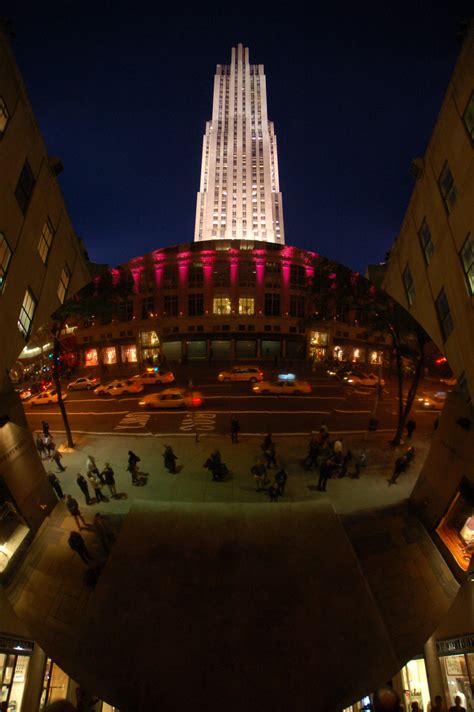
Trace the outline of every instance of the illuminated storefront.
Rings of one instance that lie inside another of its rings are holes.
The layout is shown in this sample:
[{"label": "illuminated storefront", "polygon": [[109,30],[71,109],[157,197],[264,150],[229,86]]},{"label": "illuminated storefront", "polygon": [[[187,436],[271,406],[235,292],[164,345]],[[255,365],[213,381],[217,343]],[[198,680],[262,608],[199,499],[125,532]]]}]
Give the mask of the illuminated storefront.
[{"label": "illuminated storefront", "polygon": [[106,366],[117,364],[117,352],[115,346],[110,346],[102,349],[102,360],[103,364],[108,365]]},{"label": "illuminated storefront", "polygon": [[93,348],[90,348],[85,351],[85,366],[88,367],[94,367],[98,366],[99,361],[98,360],[98,353],[97,349]]},{"label": "illuminated storefront", "polygon": [[12,502],[7,499],[6,492],[2,492],[1,481],[0,484],[0,574],[6,571],[16,552],[28,534],[30,530],[21,516],[16,509]]},{"label": "illuminated storefront", "polygon": [[21,708],[27,677],[30,656],[33,650],[33,644],[29,641],[19,640],[15,640],[8,638],[0,637],[0,679],[1,683],[0,694],[0,702],[5,704],[6,710],[19,712]]},{"label": "illuminated storefront", "polygon": [[448,707],[454,704],[454,698],[458,695],[461,699],[461,706],[465,708],[467,712],[474,712],[474,635],[471,634],[452,639],[437,641],[437,647],[442,669],[444,689]]},{"label": "illuminated storefront", "polygon": [[310,334],[309,351],[310,359],[318,361],[323,360],[327,354],[327,349],[329,342],[329,333],[325,332],[315,331],[311,331]]},{"label": "illuminated storefront", "polygon": [[402,682],[405,706],[407,710],[411,709],[411,703],[417,702],[421,711],[427,711],[430,700],[430,695],[425,662],[423,658],[418,659],[410,660],[401,671],[401,678]]},{"label": "illuminated storefront", "polygon": [[137,347],[133,343],[129,345],[121,346],[121,359],[122,363],[137,363]]},{"label": "illuminated storefront", "polygon": [[466,480],[462,480],[460,490],[459,490],[445,515],[436,529],[437,533],[461,569],[467,571],[471,557],[474,553],[474,486]]}]

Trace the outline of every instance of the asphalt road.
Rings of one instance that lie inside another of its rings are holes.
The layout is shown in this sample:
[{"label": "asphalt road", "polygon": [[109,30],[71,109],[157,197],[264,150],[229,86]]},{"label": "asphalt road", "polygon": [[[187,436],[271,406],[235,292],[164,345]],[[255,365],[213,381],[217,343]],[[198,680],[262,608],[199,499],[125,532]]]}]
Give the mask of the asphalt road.
[{"label": "asphalt road", "polygon": [[[88,391],[69,392],[65,402],[72,431],[100,434],[118,433],[191,435],[196,432],[225,434],[229,429],[231,416],[235,416],[239,421],[242,433],[271,433],[305,434],[318,429],[323,419],[332,433],[352,434],[365,432],[374,407],[375,393],[373,388],[351,387],[329,377],[315,377],[309,379],[313,387],[312,394],[295,396],[281,395],[268,396],[254,395],[248,383],[221,384],[209,379],[202,379],[194,387],[204,396],[203,406],[193,410],[163,411],[142,410],[138,404],[143,395],[163,388],[163,386],[146,386],[141,394],[114,398],[101,398]],[[376,411],[380,430],[390,432],[396,427],[398,408],[395,381],[388,381]],[[58,405],[30,406],[26,400],[24,407],[31,430],[40,430],[43,418],[48,421],[52,430],[58,432],[64,429]],[[419,430],[431,430],[437,414],[435,410],[422,410],[415,407],[414,414]],[[420,385],[419,393],[428,394],[440,389],[438,384],[426,381]]]}]

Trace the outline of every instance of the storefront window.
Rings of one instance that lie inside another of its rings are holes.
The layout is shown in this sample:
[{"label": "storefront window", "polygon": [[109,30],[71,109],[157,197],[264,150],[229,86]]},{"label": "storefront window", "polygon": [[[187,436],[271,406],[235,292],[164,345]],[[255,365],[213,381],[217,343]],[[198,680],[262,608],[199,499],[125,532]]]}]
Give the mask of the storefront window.
[{"label": "storefront window", "polygon": [[342,362],[342,361],[346,360],[346,357],[345,352],[343,347],[338,345],[333,347],[333,356],[334,360]]},{"label": "storefront window", "polygon": [[213,298],[213,314],[220,315],[227,314],[231,314],[231,301],[229,297],[225,296],[218,296]]},{"label": "storefront window", "polygon": [[113,347],[107,347],[102,350],[102,359],[104,364],[109,365],[116,364],[117,360],[116,347],[112,346]]},{"label": "storefront window", "polygon": [[448,707],[454,704],[454,700],[457,695],[461,698],[461,706],[465,708],[467,712],[474,712],[474,698],[473,694],[474,676],[474,654],[464,654],[444,656],[440,658],[444,675],[445,696],[448,702]]},{"label": "storefront window", "polygon": [[352,351],[352,355],[351,358],[352,362],[357,363],[365,363],[366,355],[366,348],[354,347]]},{"label": "storefront window", "polygon": [[383,363],[383,351],[379,351],[373,350],[375,351],[370,351],[369,358],[371,364],[374,365],[378,365]]},{"label": "storefront window", "polygon": [[135,345],[126,345],[121,347],[121,359],[122,363],[137,363],[137,349]]},{"label": "storefront window", "polygon": [[411,709],[411,702],[417,702],[420,710],[424,711],[428,710],[428,705],[430,701],[430,695],[428,685],[425,662],[423,658],[409,661],[405,667],[401,669],[402,682],[404,690],[404,700],[406,709]]},{"label": "storefront window", "polygon": [[6,570],[14,554],[27,535],[29,529],[17,511],[14,505],[0,492],[0,573]]},{"label": "storefront window", "polygon": [[47,658],[43,682],[43,688],[40,701],[40,710],[42,710],[46,704],[62,699],[66,699],[69,677],[49,658]]},{"label": "storefront window", "polygon": [[97,349],[88,349],[85,353],[85,363],[86,367],[90,367],[97,366],[98,364],[98,354]]},{"label": "storefront window", "polygon": [[327,346],[329,342],[329,333],[325,332],[311,331],[310,338],[310,346]]},{"label": "storefront window", "polygon": [[20,711],[21,705],[26,680],[29,661],[29,656],[19,656],[12,654],[6,654],[0,653],[0,677],[2,684],[0,695],[0,702],[7,702],[7,709],[13,711],[13,710]]},{"label": "storefront window", "polygon": [[140,343],[142,347],[158,347],[160,342],[158,336],[155,331],[148,331],[144,332],[140,332]]},{"label": "storefront window", "polygon": [[471,557],[474,553],[474,488],[467,480],[463,480],[460,488],[447,512],[441,521],[436,531],[449,550],[458,565],[462,570],[467,571]]},{"label": "storefront window", "polygon": [[255,301],[253,297],[239,297],[239,314],[250,315],[254,315],[255,311]]}]

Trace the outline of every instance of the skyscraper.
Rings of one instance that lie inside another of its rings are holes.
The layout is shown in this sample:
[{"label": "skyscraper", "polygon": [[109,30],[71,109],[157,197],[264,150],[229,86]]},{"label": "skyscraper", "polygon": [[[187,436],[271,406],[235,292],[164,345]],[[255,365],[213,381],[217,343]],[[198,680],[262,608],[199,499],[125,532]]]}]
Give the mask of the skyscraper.
[{"label": "skyscraper", "polygon": [[266,82],[263,65],[250,65],[249,60],[249,51],[240,44],[232,52],[230,65],[217,65],[214,85],[212,119],[207,122],[203,143],[200,189],[197,198],[195,229],[195,241],[222,239],[260,240],[284,245],[284,235],[282,201],[279,184],[277,145],[273,124],[268,118],[267,111]]}]

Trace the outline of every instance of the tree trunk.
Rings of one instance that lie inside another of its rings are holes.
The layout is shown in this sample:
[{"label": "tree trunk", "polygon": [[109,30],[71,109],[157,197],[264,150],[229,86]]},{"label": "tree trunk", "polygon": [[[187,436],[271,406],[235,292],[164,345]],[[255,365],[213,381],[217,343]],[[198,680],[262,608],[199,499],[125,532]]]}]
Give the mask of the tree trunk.
[{"label": "tree trunk", "polygon": [[54,336],[53,360],[52,369],[52,373],[58,397],[58,403],[65,429],[68,447],[74,448],[74,444],[67,413],[62,396],[62,392],[58,366],[58,361],[60,354],[60,344],[58,336]]},{"label": "tree trunk", "polygon": [[397,336],[392,331],[392,341],[395,352],[395,357],[397,370],[398,386],[398,420],[396,433],[392,441],[391,440],[392,445],[396,446],[400,444],[403,432],[404,422],[403,385],[403,375],[400,345]]},{"label": "tree trunk", "polygon": [[416,395],[425,360],[424,357],[424,342],[419,340],[419,344],[420,352],[412,382],[408,393],[405,405],[403,419],[403,428],[412,407],[414,399]]}]

